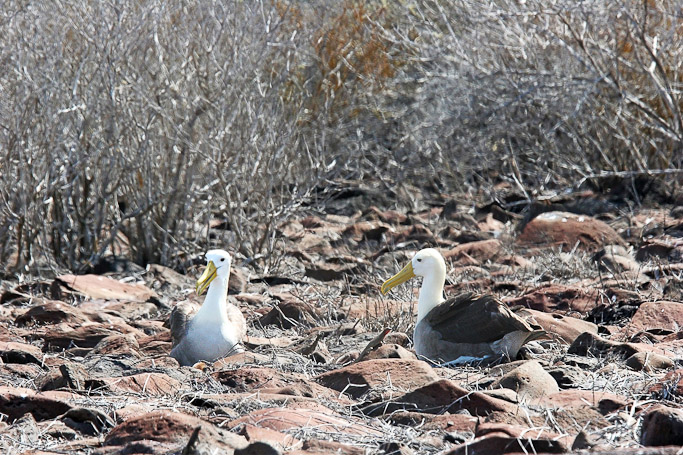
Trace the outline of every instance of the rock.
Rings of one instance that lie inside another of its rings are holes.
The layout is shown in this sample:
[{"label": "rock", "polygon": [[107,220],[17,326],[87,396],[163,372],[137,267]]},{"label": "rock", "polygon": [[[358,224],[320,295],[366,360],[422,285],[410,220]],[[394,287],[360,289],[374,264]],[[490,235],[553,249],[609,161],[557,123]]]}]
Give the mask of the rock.
[{"label": "rock", "polygon": [[683,325],[683,303],[664,301],[655,301],[642,303],[632,318],[631,323],[628,327],[635,331],[645,331],[655,329],[663,329],[673,331],[678,331]]},{"label": "rock", "polygon": [[8,387],[0,386],[0,413],[5,414],[7,421],[12,422],[27,414],[31,414],[36,421],[48,420],[53,419],[67,412],[72,407],[64,399],[71,394],[61,394],[53,392],[37,393],[28,389]]},{"label": "rock", "polygon": [[244,424],[233,428],[233,431],[245,437],[249,442],[266,442],[279,449],[289,451],[301,448],[303,442],[291,435],[287,434],[267,428],[263,428],[252,424]]},{"label": "rock", "polygon": [[557,313],[548,313],[541,311],[530,309],[516,310],[517,314],[524,317],[529,316],[539,325],[545,330],[550,338],[568,344],[573,343],[576,338],[584,332],[588,332],[598,334],[598,326],[591,322],[569,316],[565,316]]},{"label": "rock", "polygon": [[583,250],[596,251],[607,245],[623,245],[624,243],[620,236],[606,223],[586,215],[579,215],[567,212],[546,212],[539,215],[526,224],[517,239],[517,243],[525,247],[551,247],[555,248],[560,247],[564,252],[571,251],[576,245]]},{"label": "rock", "polygon": [[373,415],[389,414],[397,410],[404,410],[428,413],[441,413],[446,412],[455,413],[462,410],[466,410],[473,415],[484,416],[493,411],[516,412],[517,406],[507,401],[492,397],[480,392],[472,392],[461,387],[453,381],[446,379],[441,379],[418,388],[391,401],[368,405],[363,410],[364,414]]},{"label": "rock", "polygon": [[187,444],[196,428],[199,428],[198,439],[196,446],[197,452],[211,453],[218,451],[224,451],[230,453],[238,448],[245,448],[249,445],[244,437],[219,428],[198,418],[183,413],[166,411],[156,411],[131,418],[113,428],[104,439],[104,446],[130,446],[134,443],[144,441],[152,441],[164,443],[169,453],[183,449]]},{"label": "rock", "polygon": [[85,389],[90,377],[86,370],[80,364],[68,361],[56,368],[53,368],[45,375],[38,378],[37,383],[38,388],[43,391],[67,388],[78,390]]},{"label": "rock", "polygon": [[347,394],[354,398],[359,398],[372,388],[384,386],[390,384],[399,390],[408,391],[427,384],[438,379],[438,377],[431,367],[425,362],[416,360],[390,359],[377,359],[364,361],[318,375],[315,380],[325,386]]},{"label": "rock", "polygon": [[42,335],[44,342],[43,351],[46,352],[53,350],[69,349],[74,347],[85,348],[93,348],[104,338],[121,333],[131,333],[142,337],[142,333],[131,327],[125,324],[111,324],[107,325],[94,323],[88,323],[74,328],[61,324],[52,327],[51,330]]},{"label": "rock", "polygon": [[292,299],[278,303],[274,308],[260,319],[259,323],[264,326],[271,325],[275,325],[280,327],[286,329],[301,325],[309,326],[314,324],[319,318],[318,311],[312,306],[301,301]]},{"label": "rock", "polygon": [[173,395],[183,387],[181,382],[165,374],[156,372],[141,373],[128,376],[99,378],[97,379],[97,383],[101,383],[105,389],[115,393],[139,393],[151,396],[164,396]]},{"label": "rock", "polygon": [[466,432],[474,433],[476,427],[479,420],[478,418],[468,414],[432,414],[420,412],[408,411],[396,411],[391,413],[389,418],[392,423],[411,427],[420,426],[427,430],[437,430],[447,432],[457,432],[461,433]]},{"label": "rock", "polygon": [[305,276],[312,278],[319,281],[333,281],[341,279],[358,268],[358,264],[340,264],[327,262],[325,263],[318,263],[305,267]]},{"label": "rock", "polygon": [[671,262],[681,262],[683,259],[683,239],[671,236],[664,235],[647,241],[637,250],[635,257],[637,261],[644,262],[651,260],[663,260]]},{"label": "rock", "polygon": [[660,399],[674,399],[683,396],[683,384],[681,380],[683,379],[683,369],[678,369],[669,372],[656,383],[650,387],[649,391],[658,395]]},{"label": "rock", "polygon": [[96,275],[61,275],[56,278],[55,282],[60,285],[84,295],[92,299],[117,300],[115,299],[145,302],[151,299],[158,300],[158,297],[156,293],[142,284],[137,284],[125,283],[105,277]]},{"label": "rock", "polygon": [[502,244],[500,240],[496,239],[488,239],[461,244],[443,253],[444,259],[466,264],[483,264],[488,261],[492,261],[502,253]]},{"label": "rock", "polygon": [[252,367],[229,370],[223,370],[212,373],[212,377],[222,384],[231,388],[233,392],[247,392],[258,391],[262,393],[284,394],[295,396],[327,398],[336,398],[339,394],[316,383],[294,374],[290,374],[265,367]]},{"label": "rock", "polygon": [[0,342],[0,359],[5,363],[15,363],[19,364],[34,363],[42,366],[43,353],[38,347],[24,343],[14,342]]},{"label": "rock", "polygon": [[72,408],[59,417],[59,418],[66,426],[75,430],[84,435],[97,435],[114,426],[115,424],[107,415],[95,409],[83,408]]},{"label": "rock", "polygon": [[520,297],[507,299],[504,301],[511,307],[518,305],[536,310],[541,312],[550,313],[557,312],[564,313],[572,311],[584,314],[588,313],[596,307],[599,300],[599,295],[598,291],[575,285],[548,284],[537,288]]},{"label": "rock", "polygon": [[176,294],[186,289],[194,289],[194,280],[190,277],[177,272],[170,268],[156,264],[150,264],[147,268],[147,272],[144,277],[148,287],[156,292],[160,295]]},{"label": "rock", "polygon": [[136,358],[142,358],[142,354],[140,352],[140,347],[135,337],[131,334],[118,334],[108,336],[99,341],[91,351],[87,354],[88,356],[103,355],[117,355],[124,356],[129,355]]},{"label": "rock", "polygon": [[644,446],[679,446],[683,445],[683,410],[670,408],[665,406],[659,405],[647,411],[643,419],[640,441]]},{"label": "rock", "polygon": [[412,352],[397,344],[384,344],[376,349],[371,351],[363,357],[363,360],[384,359],[404,359],[417,360],[416,355]]},{"label": "rock", "polygon": [[352,416],[342,416],[329,409],[319,405],[317,410],[300,407],[272,408],[259,409],[232,421],[228,423],[227,428],[233,428],[245,424],[255,425],[260,427],[282,432],[294,429],[301,431],[308,429],[314,429],[322,434],[326,433],[339,435],[372,436],[376,437],[382,435],[381,431]]},{"label": "rock", "polygon": [[567,452],[568,446],[564,439],[561,435],[549,432],[545,429],[530,429],[522,426],[497,423],[484,423],[478,427],[474,440],[467,442],[446,453],[446,455],[474,455],[518,453],[543,453],[547,454]]},{"label": "rock", "polygon": [[56,324],[62,322],[66,322],[75,325],[89,322],[90,318],[80,309],[72,306],[60,301],[48,300],[44,300],[44,303],[33,306],[24,313],[15,319],[15,323],[20,326],[32,323],[43,324]]},{"label": "rock", "polygon": [[564,389],[569,388],[577,388],[585,384],[589,379],[589,375],[583,369],[576,366],[568,365],[557,365],[547,369],[548,373],[554,378],[560,388]]},{"label": "rock", "polygon": [[292,452],[292,455],[324,455],[333,454],[356,455],[366,455],[366,452],[364,448],[333,441],[314,439],[309,439],[303,443],[301,450],[299,451]]},{"label": "rock", "polygon": [[559,391],[558,385],[554,378],[547,372],[543,368],[537,361],[528,361],[509,372],[492,384],[492,388],[505,388],[514,390],[522,401],[535,400]]},{"label": "rock", "polygon": [[654,353],[644,352],[638,352],[627,358],[625,362],[627,366],[637,371],[644,371],[651,372],[657,370],[673,368],[674,362],[668,357]]},{"label": "rock", "polygon": [[617,355],[625,359],[642,350],[636,344],[628,343],[621,343],[605,339],[594,333],[586,332],[576,338],[573,343],[569,346],[567,353],[572,354],[585,356],[589,355],[599,357],[608,354],[612,354]]}]

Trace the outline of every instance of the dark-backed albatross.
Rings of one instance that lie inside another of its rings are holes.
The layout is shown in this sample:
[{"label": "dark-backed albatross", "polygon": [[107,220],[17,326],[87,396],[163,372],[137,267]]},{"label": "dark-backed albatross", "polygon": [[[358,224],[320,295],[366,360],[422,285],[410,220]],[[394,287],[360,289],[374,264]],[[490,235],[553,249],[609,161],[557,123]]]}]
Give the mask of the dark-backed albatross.
[{"label": "dark-backed albatross", "polygon": [[398,273],[383,283],[381,290],[382,294],[416,276],[424,277],[419,294],[416,325],[414,331],[414,347],[418,356],[435,363],[464,363],[478,360],[495,361],[503,359],[514,359],[522,346],[529,341],[539,338],[546,333],[539,327],[535,327],[511,311],[509,307],[492,296],[467,293],[448,299],[444,299],[444,287],[446,275],[446,266],[443,256],[434,248],[428,248],[418,251],[409,263]]},{"label": "dark-backed albatross", "polygon": [[199,296],[208,288],[206,298],[197,312],[195,304],[187,303],[179,304],[171,311],[170,326],[173,347],[170,354],[183,366],[190,366],[202,360],[211,362],[243,350],[241,343],[246,334],[246,322],[240,310],[227,301],[228,282],[231,268],[231,256],[225,250],[209,250],[205,255],[207,266],[196,285],[196,292]]}]

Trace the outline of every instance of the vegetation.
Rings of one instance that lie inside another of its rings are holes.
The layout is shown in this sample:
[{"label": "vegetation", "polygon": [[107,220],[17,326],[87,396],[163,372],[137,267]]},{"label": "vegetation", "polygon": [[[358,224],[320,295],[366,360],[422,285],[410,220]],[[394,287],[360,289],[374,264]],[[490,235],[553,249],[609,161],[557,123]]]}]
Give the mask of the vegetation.
[{"label": "vegetation", "polygon": [[306,204],[313,204],[330,181],[369,180],[393,187],[403,182],[442,192],[505,181],[514,182],[527,197],[606,175],[674,174],[683,167],[683,43],[683,12],[677,0],[616,1],[530,0],[463,1],[448,0],[309,2],[292,1],[228,2],[107,1],[41,2],[7,0],[0,15],[0,261],[9,273],[49,266],[85,271],[109,252],[124,254],[141,264],[152,262],[181,266],[187,253],[212,243],[208,228],[213,219],[224,220],[225,239],[249,259],[267,259],[273,252],[278,224]]}]

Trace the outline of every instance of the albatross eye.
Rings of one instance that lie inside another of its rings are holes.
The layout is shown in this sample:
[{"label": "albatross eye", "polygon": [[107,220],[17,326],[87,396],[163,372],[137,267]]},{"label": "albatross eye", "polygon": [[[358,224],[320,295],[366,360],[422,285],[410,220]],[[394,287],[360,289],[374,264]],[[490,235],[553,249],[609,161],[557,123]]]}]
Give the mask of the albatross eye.
[{"label": "albatross eye", "polygon": [[221,262],[225,261],[225,258],[221,258],[221,260],[220,258]]},{"label": "albatross eye", "polygon": [[417,258],[417,261],[420,262],[423,260],[421,258]]}]

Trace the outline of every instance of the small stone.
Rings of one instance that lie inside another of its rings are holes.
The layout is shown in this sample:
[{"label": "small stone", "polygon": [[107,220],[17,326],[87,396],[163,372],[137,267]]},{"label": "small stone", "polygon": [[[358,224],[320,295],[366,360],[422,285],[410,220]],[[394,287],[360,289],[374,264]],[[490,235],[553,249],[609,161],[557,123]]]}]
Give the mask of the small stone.
[{"label": "small stone", "polygon": [[657,406],[648,411],[643,420],[640,442],[646,446],[679,446],[683,445],[683,410],[670,408],[663,406]]},{"label": "small stone", "polygon": [[674,362],[669,358],[660,354],[644,352],[638,352],[629,357],[625,362],[627,366],[637,371],[644,371],[651,372],[655,370],[659,370],[673,368]]}]

